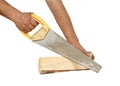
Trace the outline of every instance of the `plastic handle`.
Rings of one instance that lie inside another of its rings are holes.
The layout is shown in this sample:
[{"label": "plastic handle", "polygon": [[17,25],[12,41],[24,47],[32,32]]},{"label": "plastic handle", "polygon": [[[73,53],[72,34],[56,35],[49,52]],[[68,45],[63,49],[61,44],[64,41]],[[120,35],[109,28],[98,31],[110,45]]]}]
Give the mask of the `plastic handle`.
[{"label": "plastic handle", "polygon": [[32,40],[40,40],[44,39],[47,34],[48,33],[50,28],[44,20],[38,16],[34,14],[31,14],[31,17],[40,24],[43,26],[31,36],[27,33],[27,34],[23,32],[22,33],[24,36]]}]

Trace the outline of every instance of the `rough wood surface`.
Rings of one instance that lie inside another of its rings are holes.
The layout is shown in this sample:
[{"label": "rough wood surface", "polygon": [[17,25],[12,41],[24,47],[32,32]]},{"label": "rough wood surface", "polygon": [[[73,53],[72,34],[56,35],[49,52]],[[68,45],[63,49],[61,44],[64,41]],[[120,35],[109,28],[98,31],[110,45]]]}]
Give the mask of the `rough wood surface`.
[{"label": "rough wood surface", "polygon": [[51,73],[57,72],[70,71],[85,70],[86,70],[88,69],[82,66],[67,59],[63,57],[41,57],[39,60],[39,66],[38,66],[40,74]]}]

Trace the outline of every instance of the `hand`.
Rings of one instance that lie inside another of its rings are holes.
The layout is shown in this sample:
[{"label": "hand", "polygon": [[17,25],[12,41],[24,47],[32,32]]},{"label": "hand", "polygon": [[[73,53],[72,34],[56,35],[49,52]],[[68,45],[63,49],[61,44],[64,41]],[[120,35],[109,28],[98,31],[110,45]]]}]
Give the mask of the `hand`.
[{"label": "hand", "polygon": [[76,42],[70,42],[74,47],[78,49],[82,52],[89,57],[94,60],[95,58],[92,52],[90,51],[86,51],[78,41]]},{"label": "hand", "polygon": [[92,52],[90,51],[87,52],[87,56],[89,56],[93,61],[95,58]]},{"label": "hand", "polygon": [[21,13],[17,15],[15,21],[15,23],[19,30],[23,31],[23,32],[27,33],[33,30],[38,24],[31,16],[32,13]]}]

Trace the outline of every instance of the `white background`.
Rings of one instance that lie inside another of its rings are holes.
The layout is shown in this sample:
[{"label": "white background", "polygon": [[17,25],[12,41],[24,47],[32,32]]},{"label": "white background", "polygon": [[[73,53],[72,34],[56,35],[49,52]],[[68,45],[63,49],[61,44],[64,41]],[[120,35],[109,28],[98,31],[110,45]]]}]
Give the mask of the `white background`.
[{"label": "white background", "polygon": [[[120,1],[118,0],[63,0],[64,3],[73,23],[77,36],[78,36],[81,43],[87,50],[91,50],[94,54],[96,58],[95,61],[102,65],[102,69],[98,74],[92,71],[78,71],[59,73],[50,74],[44,75],[40,75],[38,69],[38,62],[40,57],[47,56],[60,56],[44,48],[33,43],[20,34],[13,22],[1,16],[0,17],[0,86],[42,86],[40,85],[47,86],[60,86],[65,85],[70,86],[68,85],[75,86],[101,86],[105,85],[109,86],[120,86],[119,79],[120,81],[120,70],[119,66],[120,64],[119,60],[120,56],[119,50],[120,52],[120,29]],[[64,36],[63,35],[56,23],[51,13],[44,0],[8,0],[9,3],[18,9],[24,12],[33,12],[40,16],[49,24],[52,29],[62,36]]]}]

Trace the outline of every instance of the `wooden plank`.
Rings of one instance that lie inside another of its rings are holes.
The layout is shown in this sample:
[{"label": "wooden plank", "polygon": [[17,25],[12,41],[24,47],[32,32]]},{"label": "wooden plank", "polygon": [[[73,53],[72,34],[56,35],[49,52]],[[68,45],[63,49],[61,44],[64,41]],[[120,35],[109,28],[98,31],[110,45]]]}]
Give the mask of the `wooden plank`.
[{"label": "wooden plank", "polygon": [[41,57],[39,60],[39,66],[38,66],[40,74],[52,73],[56,72],[71,71],[82,70],[86,70],[88,69],[82,66],[67,59],[63,57]]}]

